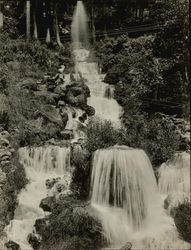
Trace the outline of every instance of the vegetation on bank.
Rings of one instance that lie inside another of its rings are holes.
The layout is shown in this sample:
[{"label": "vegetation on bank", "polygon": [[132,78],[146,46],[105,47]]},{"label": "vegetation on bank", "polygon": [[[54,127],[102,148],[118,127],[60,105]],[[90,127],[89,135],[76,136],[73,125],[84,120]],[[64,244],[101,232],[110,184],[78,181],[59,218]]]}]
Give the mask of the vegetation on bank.
[{"label": "vegetation on bank", "polygon": [[[51,213],[47,218],[42,219],[38,219],[35,224],[35,228],[42,238],[41,243],[41,249],[46,249],[48,248],[56,250],[64,249],[69,250],[82,249],[100,249],[104,244],[102,237],[101,229],[101,225],[94,215],[94,212],[87,202],[81,201],[75,198],[71,197],[63,196],[54,203],[52,208]],[[48,219],[48,223],[46,222]]]},{"label": "vegetation on bank", "polygon": [[187,202],[183,202],[185,203],[181,204],[175,208],[174,209],[174,218],[175,224],[179,233],[180,237],[184,240],[190,243],[191,243],[191,203]]}]

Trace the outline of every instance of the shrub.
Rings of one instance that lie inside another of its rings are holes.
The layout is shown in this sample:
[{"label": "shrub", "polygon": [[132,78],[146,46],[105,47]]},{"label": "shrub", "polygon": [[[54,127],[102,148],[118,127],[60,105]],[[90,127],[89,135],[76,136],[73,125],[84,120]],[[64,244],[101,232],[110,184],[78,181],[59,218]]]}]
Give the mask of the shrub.
[{"label": "shrub", "polygon": [[95,218],[94,218],[90,208],[86,202],[79,201],[72,198],[63,197],[63,200],[57,200],[51,213],[48,218],[48,223],[44,223],[41,219],[36,221],[35,225],[37,232],[42,236],[41,249],[47,249],[47,248],[56,250],[63,249],[69,250],[74,249],[96,249],[101,246],[102,242],[101,225],[99,221]]},{"label": "shrub", "polygon": [[110,121],[104,121],[97,118],[92,118],[94,119],[90,119],[87,129],[87,136],[85,144],[85,147],[92,153],[96,151],[98,149],[105,148],[116,145],[117,144],[122,144],[123,130],[122,128],[115,128]]},{"label": "shrub", "polygon": [[191,203],[187,202],[186,202],[182,204],[181,204],[177,207],[175,209],[174,221],[181,238],[186,241],[190,243],[191,243]]}]

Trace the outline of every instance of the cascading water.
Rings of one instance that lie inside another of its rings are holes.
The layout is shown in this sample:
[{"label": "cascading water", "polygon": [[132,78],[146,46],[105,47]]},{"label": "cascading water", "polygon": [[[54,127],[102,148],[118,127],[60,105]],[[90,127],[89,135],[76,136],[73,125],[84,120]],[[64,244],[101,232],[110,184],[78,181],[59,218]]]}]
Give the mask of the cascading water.
[{"label": "cascading water", "polygon": [[19,244],[22,250],[28,250],[32,248],[28,242],[27,237],[29,233],[32,233],[34,224],[36,219],[39,218],[44,217],[44,212],[39,206],[41,200],[47,196],[48,192],[45,184],[46,180],[58,177],[63,177],[66,173],[70,171],[70,148],[63,148],[56,146],[47,146],[49,147],[26,148],[22,148],[19,150],[20,162],[25,166],[26,175],[29,180],[29,182],[26,186],[20,193],[18,197],[18,206],[15,212],[14,218],[6,228],[8,239],[13,241]]},{"label": "cascading water", "polygon": [[164,195],[164,198],[167,198],[169,205],[169,209],[172,207],[176,206],[180,201],[181,203],[186,200],[190,200],[190,154],[186,152],[181,152],[183,153],[176,153],[173,158],[162,164],[158,171],[159,175],[159,190],[162,195]]},{"label": "cascading water", "polygon": [[153,170],[149,159],[143,150],[135,149],[124,146],[115,146],[108,149],[97,150],[94,155],[91,184],[92,190],[91,203],[102,223],[106,239],[107,239],[111,246],[120,248],[127,242],[129,241],[133,243],[133,249],[188,249],[188,244],[178,239],[177,233],[174,227],[172,218],[165,214],[163,207],[163,202],[158,191],[157,185]]},{"label": "cascading water", "polygon": [[[151,164],[146,154],[141,150],[129,148],[125,146],[116,146],[108,149],[100,150],[95,152],[93,164],[91,186],[92,191],[91,204],[100,219],[102,223],[105,236],[111,246],[118,249],[129,241],[133,243],[133,249],[188,249],[190,245],[179,239],[173,220],[166,212],[163,207],[163,200],[158,190],[156,181]],[[74,14],[72,26],[72,33],[73,51],[75,62],[75,77],[77,80],[84,79],[90,90],[90,98],[88,98],[88,104],[95,108],[96,114],[100,119],[109,120],[114,124],[120,125],[119,119],[122,109],[113,98],[114,87],[103,82],[105,76],[99,73],[98,65],[93,62],[89,62],[89,52],[87,48],[88,35],[87,30],[87,16],[82,1],[77,1],[77,6]]]},{"label": "cascading water", "polygon": [[119,124],[119,117],[122,111],[122,109],[118,104],[113,98],[113,87],[103,82],[104,75],[98,73],[98,65],[93,62],[88,62],[89,53],[90,53],[87,49],[88,34],[87,23],[88,19],[82,1],[77,1],[77,6],[73,18],[72,27],[72,34],[73,50],[75,61],[75,66],[76,78],[78,79],[82,78],[86,80],[86,84],[90,90],[90,96],[88,99],[88,105],[94,107],[96,112],[96,116],[100,117],[102,119],[110,120],[115,124]]}]

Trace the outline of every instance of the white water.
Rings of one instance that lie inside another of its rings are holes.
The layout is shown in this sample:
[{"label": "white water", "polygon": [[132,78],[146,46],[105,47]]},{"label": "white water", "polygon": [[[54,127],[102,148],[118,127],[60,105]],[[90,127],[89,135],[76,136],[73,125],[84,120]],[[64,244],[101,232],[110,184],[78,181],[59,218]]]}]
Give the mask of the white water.
[{"label": "white water", "polygon": [[163,208],[163,201],[158,191],[157,184],[151,164],[147,156],[143,150],[134,149],[124,146],[115,146],[111,148],[96,151],[94,156],[91,183],[92,191],[91,202],[99,218],[101,219],[105,235],[109,243],[113,247],[121,248],[127,241],[132,242],[133,246],[133,249],[187,249],[189,245],[179,239],[172,218],[168,216]]},{"label": "white water", "polygon": [[73,16],[71,28],[72,37],[73,43],[73,48],[74,50],[79,49],[80,45],[81,45],[84,47],[86,47],[88,43],[88,35],[87,37],[88,31],[88,26],[87,24],[88,20],[83,3],[82,1],[77,1],[77,5]]},{"label": "white water", "polygon": [[65,108],[67,111],[68,117],[68,121],[66,125],[65,130],[69,130],[73,132],[73,137],[74,137],[72,141],[76,141],[81,138],[84,138],[85,134],[84,135],[84,130],[86,126],[86,120],[84,123],[80,122],[79,118],[84,112],[80,109],[72,107],[65,107]]},{"label": "white water", "polygon": [[70,148],[61,148],[57,146],[47,146],[49,147],[26,148],[22,148],[19,150],[20,162],[25,166],[26,175],[29,180],[29,182],[26,186],[20,193],[18,197],[18,206],[16,209],[14,218],[6,228],[8,240],[11,240],[19,244],[22,250],[27,250],[32,248],[28,242],[27,239],[28,234],[33,232],[33,227],[36,219],[39,218],[44,217],[45,213],[43,211],[39,206],[41,200],[47,196],[48,192],[45,184],[46,180],[58,177],[63,177],[70,169]]},{"label": "white water", "polygon": [[169,203],[170,203],[169,209],[176,206],[180,203],[184,202],[186,200],[190,200],[190,154],[186,152],[181,152],[183,153],[176,153],[173,158],[167,161],[167,162],[162,164],[158,171],[159,175],[159,190],[162,195],[164,195],[164,198],[167,198]]},{"label": "white water", "polygon": [[[116,146],[109,149],[96,151],[94,156],[91,185],[92,191],[91,203],[102,223],[104,234],[110,246],[118,249],[129,241],[133,244],[133,249],[188,249],[190,245],[180,240],[172,218],[167,215],[163,207],[163,198],[158,191],[158,188],[151,164],[146,154],[141,150],[128,148],[124,146]],[[87,27],[87,16],[82,2],[77,0],[77,7],[73,18],[72,29],[73,51],[75,62],[75,74],[76,79],[85,79],[86,83],[90,90],[90,98],[88,98],[88,104],[95,108],[96,116],[103,120],[110,120],[114,124],[120,125],[119,118],[122,112],[121,108],[113,98],[114,87],[104,83],[104,75],[99,73],[97,64],[89,61],[89,52],[86,46],[88,38]]]},{"label": "white water", "polygon": [[98,65],[93,62],[88,62],[89,52],[86,48],[87,48],[88,36],[88,32],[87,23],[88,19],[82,1],[77,1],[77,6],[73,17],[72,28],[71,26],[72,32],[73,52],[75,60],[75,66],[76,78],[78,79],[82,78],[86,80],[86,84],[90,90],[90,98],[88,98],[88,105],[89,105],[95,108],[96,114],[99,118],[112,121],[115,124],[119,124],[119,117],[122,111],[121,107],[118,104],[113,98],[113,87],[103,82],[104,75],[98,73]]}]

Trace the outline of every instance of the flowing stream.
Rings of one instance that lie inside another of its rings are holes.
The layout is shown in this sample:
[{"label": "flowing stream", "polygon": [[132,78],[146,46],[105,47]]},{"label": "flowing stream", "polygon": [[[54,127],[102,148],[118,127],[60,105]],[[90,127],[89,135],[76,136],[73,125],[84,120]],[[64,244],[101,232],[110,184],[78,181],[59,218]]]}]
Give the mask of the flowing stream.
[{"label": "flowing stream", "polygon": [[[164,196],[163,191],[168,193],[169,187],[173,188],[178,177],[182,172],[182,167],[176,167],[176,169],[181,169],[179,172],[169,170],[166,166],[161,167],[160,174],[159,191],[153,169],[149,159],[143,150],[130,148],[125,146],[119,146],[115,146],[107,149],[101,149],[96,151],[94,156],[91,183],[91,203],[102,223],[104,235],[110,246],[119,249],[127,242],[132,242],[132,249],[189,249],[190,245],[179,238],[173,219],[167,213],[164,208]],[[100,119],[109,120],[114,124],[120,125],[120,116],[123,110],[113,98],[113,86],[104,83],[104,75],[98,73],[99,71],[97,64],[89,61],[89,52],[87,48],[88,35],[87,26],[88,19],[82,1],[77,1],[77,6],[74,14],[72,27],[73,50],[75,61],[75,70],[77,79],[84,78],[90,90],[91,95],[87,103],[95,108],[96,114]],[[183,180],[179,182],[183,189],[187,179],[183,177]],[[172,182],[169,176],[170,171],[175,173]],[[176,159],[174,164],[179,166],[181,162]],[[166,189],[164,182],[168,186]]]},{"label": "flowing stream", "polygon": [[[97,150],[94,155],[91,182],[91,204],[101,221],[103,227],[104,235],[110,246],[119,249],[128,242],[132,242],[132,249],[189,249],[191,245],[179,239],[173,220],[167,213],[163,207],[165,198],[172,193],[176,196],[173,192],[181,193],[178,202],[188,198],[190,194],[189,177],[189,158],[187,154],[177,154],[173,160],[163,164],[159,170],[159,189],[158,187],[151,163],[145,152],[139,149],[116,145],[110,148]],[[44,211],[39,207],[40,201],[48,195],[48,191],[45,184],[47,179],[62,177],[70,171],[70,148],[63,148],[56,146],[46,146],[48,147],[26,148],[19,149],[20,162],[24,165],[27,177],[29,181],[25,188],[21,191],[18,197],[18,206],[16,209],[14,218],[7,227],[7,233],[8,239],[14,241],[19,244],[22,250],[28,250],[32,249],[27,240],[28,233],[33,233],[35,220],[45,216]],[[97,64],[93,62],[89,62],[89,50],[87,49],[88,39],[88,19],[82,1],[77,1],[77,6],[74,15],[72,25],[72,30],[73,50],[75,61],[75,77],[79,79],[83,78],[90,90],[90,96],[88,100],[88,104],[95,108],[96,114],[100,119],[110,121],[120,127],[120,116],[123,110],[113,98],[114,87],[104,83],[104,74],[99,74],[99,70]],[[73,123],[72,109],[69,111],[70,118],[67,129],[77,127],[77,122]],[[77,118],[81,115],[80,110]],[[176,198],[173,202],[177,204]],[[76,133],[76,137],[81,136]]]},{"label": "flowing stream", "polygon": [[7,228],[7,234],[8,240],[11,240],[19,244],[22,250],[28,250],[32,248],[28,242],[27,238],[28,234],[33,232],[33,227],[35,223],[36,219],[40,218],[45,216],[45,214],[39,206],[42,199],[47,197],[48,191],[45,184],[47,180],[52,180],[53,178],[62,177],[68,172],[70,171],[70,148],[63,148],[56,146],[47,146],[49,147],[26,148],[20,148],[19,153],[20,162],[24,165],[27,177],[29,181],[25,188],[21,191],[18,197],[18,205],[16,209],[14,219],[10,223]]}]

